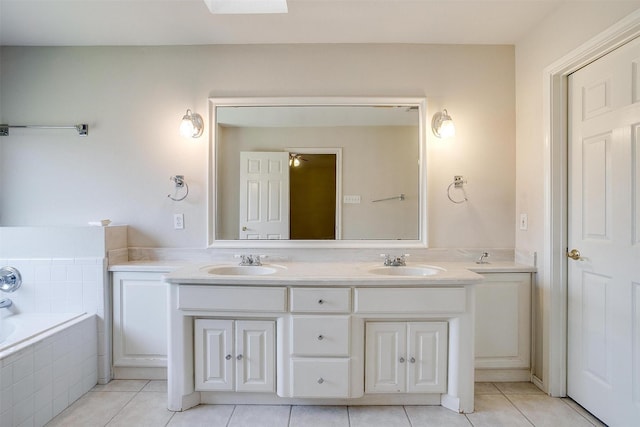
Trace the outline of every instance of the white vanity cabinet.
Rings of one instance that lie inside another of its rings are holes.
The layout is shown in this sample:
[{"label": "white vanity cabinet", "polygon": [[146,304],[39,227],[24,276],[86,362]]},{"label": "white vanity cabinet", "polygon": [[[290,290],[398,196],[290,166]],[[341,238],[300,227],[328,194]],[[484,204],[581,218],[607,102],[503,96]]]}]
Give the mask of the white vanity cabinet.
[{"label": "white vanity cabinet", "polygon": [[365,393],[445,393],[447,386],[447,322],[366,322],[366,356]]},{"label": "white vanity cabinet", "polygon": [[531,273],[483,273],[484,281],[478,284],[476,288],[475,343],[475,355],[476,381],[530,381],[531,317]]},{"label": "white vanity cabinet", "polygon": [[195,390],[253,392],[275,392],[275,322],[258,320],[235,320],[200,318],[196,318],[194,327],[195,353]]},{"label": "white vanity cabinet", "polygon": [[168,329],[167,325],[168,311],[168,285],[162,281],[162,273],[152,272],[113,272],[112,277],[113,319],[113,362],[115,378],[147,378],[151,379],[166,377]]},{"label": "white vanity cabinet", "polygon": [[[309,279],[294,272],[297,266],[289,266],[285,274],[296,274],[295,278],[285,277],[281,280],[274,276],[241,278],[200,277],[202,267],[171,274],[165,278],[170,286],[170,330],[168,398],[170,410],[183,410],[202,403],[239,404],[401,404],[440,405],[459,412],[473,411],[473,318],[476,283],[481,279],[473,272],[434,284],[423,280],[399,278],[335,280]],[[394,344],[384,342],[382,337],[388,327],[398,338]],[[388,387],[387,377],[393,377],[395,382]],[[389,359],[392,353],[405,359]]]}]

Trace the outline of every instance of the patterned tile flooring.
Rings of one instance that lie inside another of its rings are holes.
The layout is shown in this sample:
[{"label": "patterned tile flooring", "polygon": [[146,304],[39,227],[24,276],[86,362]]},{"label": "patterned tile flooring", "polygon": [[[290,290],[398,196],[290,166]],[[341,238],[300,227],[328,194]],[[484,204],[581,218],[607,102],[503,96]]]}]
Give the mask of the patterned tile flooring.
[{"label": "patterned tile flooring", "polygon": [[572,400],[549,397],[530,383],[476,383],[476,411],[471,414],[458,414],[438,406],[318,406],[262,405],[201,405],[183,412],[171,412],[166,409],[166,381],[115,380],[106,385],[98,385],[51,421],[47,426],[81,427],[98,426],[124,426],[128,427],[155,426],[175,427],[179,426],[244,427],[438,427],[511,427],[520,426],[587,427],[604,425]]}]

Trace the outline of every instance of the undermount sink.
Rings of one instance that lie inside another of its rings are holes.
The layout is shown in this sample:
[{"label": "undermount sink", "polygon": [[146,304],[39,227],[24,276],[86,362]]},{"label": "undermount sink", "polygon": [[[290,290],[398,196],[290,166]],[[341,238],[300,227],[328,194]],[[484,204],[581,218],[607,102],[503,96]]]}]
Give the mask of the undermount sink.
[{"label": "undermount sink", "polygon": [[254,266],[226,265],[224,266],[218,266],[207,269],[207,273],[216,275],[249,276],[267,275],[275,273],[282,268],[278,266],[266,266],[268,265]]},{"label": "undermount sink", "polygon": [[371,268],[368,272],[379,275],[402,276],[429,276],[437,274],[445,270],[443,268],[432,266],[386,266],[382,267]]}]

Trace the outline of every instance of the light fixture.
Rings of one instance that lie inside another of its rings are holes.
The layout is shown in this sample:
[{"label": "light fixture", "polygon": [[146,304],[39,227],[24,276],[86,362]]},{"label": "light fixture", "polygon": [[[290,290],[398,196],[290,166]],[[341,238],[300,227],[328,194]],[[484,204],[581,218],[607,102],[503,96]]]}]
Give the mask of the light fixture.
[{"label": "light fixture", "polygon": [[301,160],[306,161],[306,159],[302,158],[300,154],[294,153],[290,153],[289,156],[289,166],[298,167],[301,165]]},{"label": "light fixture", "polygon": [[289,166],[297,167],[300,166],[300,162],[299,155],[294,153],[290,153],[289,156]]},{"label": "light fixture", "polygon": [[455,127],[453,121],[451,117],[445,108],[441,111],[434,114],[432,121],[432,130],[435,136],[439,138],[447,138],[455,136]]},{"label": "light fixture", "polygon": [[187,137],[197,138],[201,136],[204,129],[204,125],[203,121],[202,116],[196,113],[192,113],[190,109],[187,109],[186,113],[183,117],[180,126],[180,132],[182,136]]},{"label": "light fixture", "polygon": [[287,13],[288,11],[286,0],[203,0],[212,14],[252,14],[275,13]]}]

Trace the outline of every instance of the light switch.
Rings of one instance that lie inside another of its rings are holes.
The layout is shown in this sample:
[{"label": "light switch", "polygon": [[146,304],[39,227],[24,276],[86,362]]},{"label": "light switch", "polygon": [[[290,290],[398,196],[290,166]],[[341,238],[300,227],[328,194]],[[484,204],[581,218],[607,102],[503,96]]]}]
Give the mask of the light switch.
[{"label": "light switch", "polygon": [[520,216],[519,226],[520,230],[524,230],[524,231],[528,230],[528,215],[525,213],[521,213]]}]

